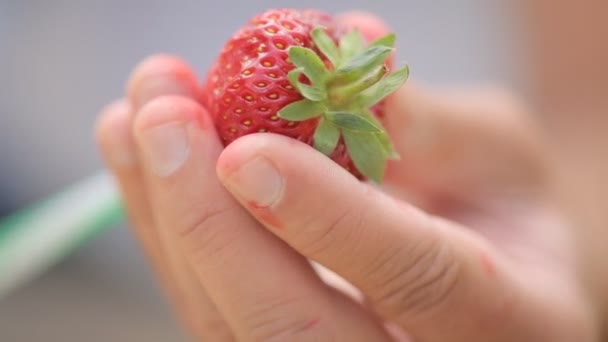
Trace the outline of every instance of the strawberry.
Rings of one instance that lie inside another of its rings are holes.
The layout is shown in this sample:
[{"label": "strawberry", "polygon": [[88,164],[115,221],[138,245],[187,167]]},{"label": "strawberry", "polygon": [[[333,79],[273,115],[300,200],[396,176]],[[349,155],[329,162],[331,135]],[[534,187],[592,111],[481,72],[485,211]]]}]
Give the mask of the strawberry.
[{"label": "strawberry", "polygon": [[244,135],[259,132],[271,132],[295,138],[313,146],[360,179],[368,178],[377,182],[381,181],[388,159],[396,157],[387,134],[378,119],[382,117],[382,99],[402,85],[408,77],[407,66],[393,73],[388,73],[387,60],[393,50],[395,36],[391,34],[377,40],[366,47],[358,31],[346,32],[327,14],[312,10],[281,9],[268,11],[253,18],[228,41],[209,72],[205,88],[204,99],[212,116],[219,134],[225,145]]}]

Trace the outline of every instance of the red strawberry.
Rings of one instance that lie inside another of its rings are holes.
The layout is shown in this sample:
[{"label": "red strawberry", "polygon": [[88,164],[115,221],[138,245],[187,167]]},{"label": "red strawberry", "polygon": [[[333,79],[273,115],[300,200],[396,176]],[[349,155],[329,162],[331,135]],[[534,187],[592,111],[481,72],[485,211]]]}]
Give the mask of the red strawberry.
[{"label": "red strawberry", "polygon": [[229,40],[209,73],[206,86],[205,101],[211,113],[220,136],[226,145],[244,135],[259,132],[277,133],[297,139],[313,146],[359,178],[367,177],[379,183],[384,173],[386,160],[394,156],[388,136],[377,119],[382,117],[381,100],[404,83],[408,75],[407,67],[388,75],[386,62],[393,48],[394,35],[388,35],[365,47],[362,38],[356,31],[345,33],[328,14],[312,10],[281,9],[268,11],[255,17]]}]

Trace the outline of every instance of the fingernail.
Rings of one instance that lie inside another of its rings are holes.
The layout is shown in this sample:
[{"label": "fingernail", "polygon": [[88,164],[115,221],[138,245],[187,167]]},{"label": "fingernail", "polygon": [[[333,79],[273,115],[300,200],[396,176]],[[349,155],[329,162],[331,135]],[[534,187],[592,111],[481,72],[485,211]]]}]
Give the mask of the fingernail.
[{"label": "fingernail", "polygon": [[148,129],[141,134],[142,151],[145,159],[146,164],[157,176],[166,177],[171,175],[181,168],[188,158],[190,153],[190,145],[187,133],[187,123],[183,122],[175,122]]},{"label": "fingernail", "polygon": [[165,95],[181,95],[190,97],[195,95],[193,90],[187,87],[176,79],[166,76],[164,77],[158,76],[156,77],[151,77],[147,79],[136,89],[133,100],[133,106],[137,109],[141,108],[151,100],[157,97]]},{"label": "fingernail", "polygon": [[266,158],[261,156],[257,156],[243,165],[231,174],[223,181],[231,192],[245,200],[253,202],[256,206],[265,207],[270,206],[279,200],[282,194],[284,185],[284,180],[274,165]]}]

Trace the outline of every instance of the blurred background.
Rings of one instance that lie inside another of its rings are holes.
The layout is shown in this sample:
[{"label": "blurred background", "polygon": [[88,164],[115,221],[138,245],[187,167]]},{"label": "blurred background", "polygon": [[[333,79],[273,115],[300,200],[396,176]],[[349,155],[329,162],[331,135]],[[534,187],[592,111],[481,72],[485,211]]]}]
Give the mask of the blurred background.
[{"label": "blurred background", "polygon": [[[96,116],[101,107],[122,94],[126,78],[135,64],[149,54],[163,52],[180,55],[192,64],[202,77],[226,39],[253,14],[267,8],[298,6],[321,8],[334,13],[356,8],[372,11],[384,17],[398,35],[398,59],[410,63],[413,78],[428,83],[476,83],[490,81],[513,86],[529,97],[535,90],[521,76],[526,74],[519,43],[523,35],[509,1],[489,0],[385,0],[229,1],[152,1],[0,0],[0,144],[0,216],[27,205],[95,172],[102,167],[92,134]],[[124,224],[107,232],[35,281],[0,300],[0,341],[184,341],[136,244]],[[593,176],[607,166],[595,160],[596,152],[580,154],[585,148],[573,143],[563,147],[569,156],[579,158],[576,163],[564,157],[564,163],[571,172],[584,172],[577,165],[589,165],[587,176]],[[587,131],[599,128],[591,124],[576,135],[567,135],[562,127],[571,127],[569,119],[546,114],[541,118],[556,136],[585,146]],[[591,181],[585,189],[572,185],[590,204],[589,193],[598,193],[604,184]],[[591,223],[601,222],[600,211],[586,208]]]}]

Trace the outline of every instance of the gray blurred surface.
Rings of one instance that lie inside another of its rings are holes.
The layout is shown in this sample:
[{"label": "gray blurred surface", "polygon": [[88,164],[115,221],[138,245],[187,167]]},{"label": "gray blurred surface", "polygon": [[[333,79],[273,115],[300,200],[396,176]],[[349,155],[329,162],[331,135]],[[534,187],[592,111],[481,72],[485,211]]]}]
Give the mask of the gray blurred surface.
[{"label": "gray blurred surface", "polygon": [[[3,80],[0,93],[0,212],[29,203],[87,175],[101,166],[92,137],[92,129],[97,112],[105,103],[121,95],[123,84],[130,70],[140,60],[153,52],[167,52],[184,56],[202,76],[224,42],[241,24],[258,11],[272,7],[303,6],[321,8],[334,12],[357,8],[377,13],[386,19],[398,35],[399,60],[408,60],[414,78],[429,82],[464,82],[494,80],[510,82],[512,40],[506,31],[507,15],[499,1],[478,0],[408,1],[385,0],[285,1],[90,1],[34,1],[0,0],[0,76]],[[124,226],[102,237],[31,285],[0,301],[0,341],[179,341],[183,339],[171,317],[136,245]]]}]

